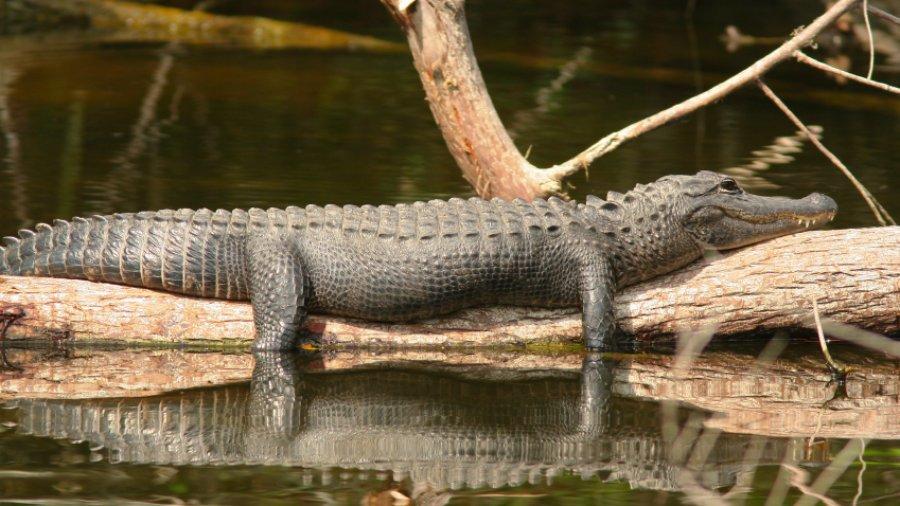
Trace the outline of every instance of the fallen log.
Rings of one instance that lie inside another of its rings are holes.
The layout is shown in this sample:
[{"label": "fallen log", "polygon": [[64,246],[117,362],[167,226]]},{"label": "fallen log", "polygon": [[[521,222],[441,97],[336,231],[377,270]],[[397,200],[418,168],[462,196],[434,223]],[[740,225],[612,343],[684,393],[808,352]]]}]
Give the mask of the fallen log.
[{"label": "fallen log", "polygon": [[[812,326],[812,299],[817,299],[822,317],[886,334],[900,332],[900,227],[877,228],[819,231],[788,236],[695,263],[679,271],[624,290],[616,298],[616,314],[624,331],[646,341],[670,338],[681,332],[713,329],[721,336]],[[254,338],[250,304],[174,295],[151,290],[75,280],[0,276],[0,311],[20,307],[27,315],[10,328],[10,339],[44,338],[52,332],[66,331],[76,340],[170,343],[245,344]],[[433,346],[564,343],[578,341],[581,332],[580,311],[505,307],[466,310],[446,318],[403,324],[385,324],[313,314],[308,327],[327,345],[396,345]]]},{"label": "fallen log", "polygon": [[86,24],[96,31],[109,32],[107,40],[176,42],[184,44],[245,46],[257,49],[276,49],[299,48],[327,50],[353,50],[396,53],[405,49],[402,45],[381,39],[308,24],[249,16],[227,16],[206,12],[202,9],[186,10],[174,7],[135,2],[111,0],[31,0],[29,4],[37,19],[59,19]]}]

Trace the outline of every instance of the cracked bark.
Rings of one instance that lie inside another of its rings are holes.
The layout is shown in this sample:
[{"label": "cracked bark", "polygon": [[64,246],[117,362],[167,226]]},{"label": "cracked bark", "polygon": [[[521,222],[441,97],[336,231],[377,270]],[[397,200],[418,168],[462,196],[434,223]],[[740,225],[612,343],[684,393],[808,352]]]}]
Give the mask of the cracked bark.
[{"label": "cracked bark", "polygon": [[[714,260],[697,262],[679,271],[626,289],[616,296],[617,319],[625,331],[647,341],[668,339],[682,331],[714,328],[719,336],[797,327],[812,328],[812,299],[817,298],[823,318],[883,333],[900,333],[900,227],[815,231],[788,236],[730,253]],[[76,340],[172,343],[247,344],[254,338],[250,304],[181,296],[143,289],[76,280],[0,276],[0,308],[22,307],[28,315],[10,328],[10,339],[45,338],[50,330],[69,330]],[[317,315],[311,316],[309,326],[327,346],[432,346],[526,344],[578,342],[581,332],[580,311],[505,307],[467,310],[445,318],[407,324],[388,324]]]}]

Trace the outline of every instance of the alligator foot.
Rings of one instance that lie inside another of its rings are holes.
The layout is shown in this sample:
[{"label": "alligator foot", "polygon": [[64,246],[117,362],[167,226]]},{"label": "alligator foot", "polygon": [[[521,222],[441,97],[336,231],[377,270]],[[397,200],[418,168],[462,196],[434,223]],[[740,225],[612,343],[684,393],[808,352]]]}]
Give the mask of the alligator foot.
[{"label": "alligator foot", "polygon": [[9,327],[17,320],[25,316],[25,311],[18,307],[8,307],[0,310],[0,370],[6,370],[21,371],[24,369],[19,366],[12,364],[8,359],[5,346],[6,340],[6,334]]}]

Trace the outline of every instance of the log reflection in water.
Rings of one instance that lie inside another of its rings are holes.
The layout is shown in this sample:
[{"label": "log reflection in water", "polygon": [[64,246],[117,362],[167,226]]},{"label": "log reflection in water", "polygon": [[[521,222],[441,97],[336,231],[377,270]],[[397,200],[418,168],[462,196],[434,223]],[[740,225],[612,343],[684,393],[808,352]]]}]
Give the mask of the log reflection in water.
[{"label": "log reflection in water", "polygon": [[[588,477],[596,475],[626,481],[633,487],[671,490],[678,488],[678,466],[672,464],[661,436],[659,403],[610,396],[611,364],[592,357],[571,369],[520,370],[445,366],[437,371],[381,365],[330,372],[321,357],[299,361],[283,355],[259,355],[251,384],[172,393],[150,398],[85,400],[15,400],[21,433],[87,442],[105,447],[112,462],[151,464],[234,465],[259,464],[300,466],[323,470],[334,467],[390,472],[394,480],[427,484],[436,489],[496,487],[542,481],[564,472]],[[757,462],[744,462],[750,436],[724,434],[711,444],[699,476],[704,487],[730,486],[748,466],[779,462],[788,454],[796,461],[810,459],[793,439],[771,439],[763,445]],[[707,412],[682,409],[681,424],[689,412],[706,419]]]}]

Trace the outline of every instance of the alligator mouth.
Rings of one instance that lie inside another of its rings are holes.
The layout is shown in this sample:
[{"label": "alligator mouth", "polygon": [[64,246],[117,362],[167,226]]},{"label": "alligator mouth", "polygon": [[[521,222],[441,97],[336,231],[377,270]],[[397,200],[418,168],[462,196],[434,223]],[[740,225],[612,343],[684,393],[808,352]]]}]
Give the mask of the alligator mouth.
[{"label": "alligator mouth", "polygon": [[821,194],[815,193],[801,199],[792,199],[781,197],[766,197],[751,195],[744,195],[736,206],[724,206],[720,209],[731,218],[743,221],[747,223],[760,225],[778,223],[797,225],[803,228],[809,228],[822,225],[832,220],[836,213],[837,206],[833,199]]},{"label": "alligator mouth", "polygon": [[837,205],[832,199],[824,195],[816,193],[800,199],[793,199],[781,197],[766,197],[744,194],[737,198],[733,205],[725,205],[718,207],[726,215],[726,222],[721,225],[728,232],[722,235],[727,238],[717,245],[717,249],[730,249],[747,245],[781,236],[809,230],[826,224],[833,219],[837,211]]},{"label": "alligator mouth", "polygon": [[813,213],[800,214],[789,212],[758,214],[747,213],[740,210],[721,208],[724,213],[731,218],[736,219],[753,224],[769,224],[781,222],[787,224],[795,224],[804,228],[812,228],[823,225],[831,221],[836,214],[836,210],[831,210]]}]

